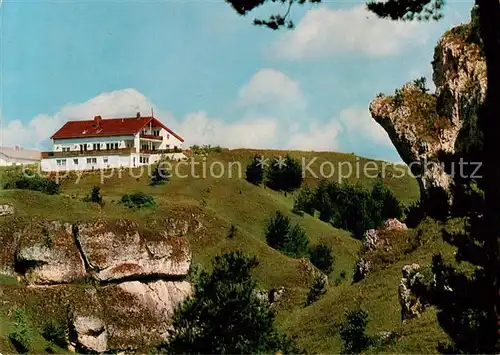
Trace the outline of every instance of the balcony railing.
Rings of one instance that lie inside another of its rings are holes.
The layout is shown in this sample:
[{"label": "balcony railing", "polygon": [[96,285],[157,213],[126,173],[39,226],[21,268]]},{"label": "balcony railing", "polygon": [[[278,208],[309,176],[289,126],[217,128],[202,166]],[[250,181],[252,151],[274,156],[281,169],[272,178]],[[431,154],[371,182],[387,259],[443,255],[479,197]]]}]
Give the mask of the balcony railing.
[{"label": "balcony railing", "polygon": [[178,148],[172,148],[170,149],[158,149],[154,150],[142,149],[141,148],[140,153],[147,154],[163,154],[174,153],[178,153],[182,152],[182,149]]},{"label": "balcony railing", "polygon": [[140,138],[152,140],[156,140],[161,141],[163,140],[162,136],[158,135],[145,134],[141,133],[140,136]]},{"label": "balcony railing", "polygon": [[108,155],[119,155],[135,153],[135,148],[122,148],[120,149],[113,149],[105,150],[107,149],[99,150],[90,150],[84,151],[86,150],[80,151],[81,150],[73,151],[68,151],[46,152],[41,153],[42,158],[59,157],[72,157],[85,156]]}]

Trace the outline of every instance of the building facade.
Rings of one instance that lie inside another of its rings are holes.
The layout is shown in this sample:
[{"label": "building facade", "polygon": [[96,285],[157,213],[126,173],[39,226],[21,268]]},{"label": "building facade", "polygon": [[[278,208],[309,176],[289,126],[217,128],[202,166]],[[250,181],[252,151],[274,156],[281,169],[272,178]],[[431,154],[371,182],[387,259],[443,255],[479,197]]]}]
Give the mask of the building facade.
[{"label": "building facade", "polygon": [[156,118],[152,116],[142,117],[139,112],[134,118],[120,118],[104,119],[100,116],[96,116],[93,120],[81,121],[69,121],[52,136],[53,148],[51,152],[42,152],[41,169],[45,171],[92,170],[98,169],[138,167],[155,163],[164,158],[177,160],[186,158],[182,151],[182,146],[184,139],[163,124]]},{"label": "building facade", "polygon": [[23,165],[40,164],[41,153],[39,151],[24,149],[18,146],[13,148],[7,147],[0,147],[0,166],[8,166]]}]

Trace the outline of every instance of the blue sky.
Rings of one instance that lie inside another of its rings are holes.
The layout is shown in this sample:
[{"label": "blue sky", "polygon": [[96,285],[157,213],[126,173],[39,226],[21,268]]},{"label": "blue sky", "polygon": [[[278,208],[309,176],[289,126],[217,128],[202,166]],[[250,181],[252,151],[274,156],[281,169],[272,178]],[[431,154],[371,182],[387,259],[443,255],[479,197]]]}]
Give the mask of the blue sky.
[{"label": "blue sky", "polygon": [[188,144],[204,143],[235,147],[290,148],[312,150],[336,150],[396,161],[400,159],[383,131],[368,116],[368,103],[379,92],[390,92],[413,78],[424,75],[430,79],[433,48],[445,29],[468,20],[472,1],[448,2],[444,19],[438,23],[398,23],[376,19],[364,10],[362,2],[326,2],[319,6],[292,9],[292,16],[297,26],[294,31],[272,31],[251,25],[252,17],[271,13],[276,9],[271,6],[264,7],[248,17],[240,17],[223,1],[4,1],[1,8],[2,144],[42,149],[48,148],[48,137],[68,119],[89,119],[96,115],[108,116],[134,115],[137,110],[147,113],[154,106],[155,115],[185,137]]}]

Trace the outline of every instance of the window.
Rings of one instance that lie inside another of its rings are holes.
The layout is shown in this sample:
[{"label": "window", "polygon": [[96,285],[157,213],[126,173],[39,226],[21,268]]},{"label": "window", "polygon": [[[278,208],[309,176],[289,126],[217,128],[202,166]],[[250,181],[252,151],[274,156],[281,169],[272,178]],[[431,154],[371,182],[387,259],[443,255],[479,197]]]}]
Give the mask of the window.
[{"label": "window", "polygon": [[115,143],[114,145],[114,149],[119,149],[119,143]]},{"label": "window", "polygon": [[106,164],[108,163],[108,157],[103,157],[103,163]]},{"label": "window", "polygon": [[74,165],[78,165],[78,159],[76,158],[74,159],[73,160]]},{"label": "window", "polygon": [[87,158],[86,160],[87,164],[91,164],[91,158]]},{"label": "window", "polygon": [[56,162],[57,166],[66,166],[66,159],[57,159]]},{"label": "window", "polygon": [[62,151],[65,152],[69,152],[70,151],[70,147],[62,147]]},{"label": "window", "polygon": [[97,158],[87,158],[87,164],[96,164],[97,162]]},{"label": "window", "polygon": [[167,139],[170,139],[170,134],[167,134]]}]

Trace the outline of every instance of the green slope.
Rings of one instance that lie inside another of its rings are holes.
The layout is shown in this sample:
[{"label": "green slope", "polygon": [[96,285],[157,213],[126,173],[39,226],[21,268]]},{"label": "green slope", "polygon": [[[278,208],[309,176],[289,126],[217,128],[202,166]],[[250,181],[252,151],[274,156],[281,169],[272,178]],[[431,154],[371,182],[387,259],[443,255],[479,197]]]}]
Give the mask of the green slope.
[{"label": "green slope", "polygon": [[[399,337],[396,343],[383,350],[393,352],[435,352],[436,339],[444,339],[431,310],[420,319],[401,325],[397,292],[401,266],[411,262],[429,262],[431,254],[438,250],[448,251],[447,247],[437,238],[431,243],[355,285],[348,280],[339,286],[332,285],[343,270],[350,279],[361,243],[344,231],[336,229],[308,215],[302,216],[292,215],[293,196],[252,185],[227,173],[221,178],[173,177],[166,185],[149,186],[149,179],[146,175],[136,178],[124,171],[120,178],[117,174],[102,181],[99,173],[87,174],[78,180],[75,175],[62,181],[62,195],[50,196],[30,191],[8,190],[0,191],[0,203],[8,202],[15,205],[17,216],[30,218],[37,216],[42,218],[75,221],[99,217],[106,219],[129,218],[152,230],[161,229],[165,218],[195,219],[203,227],[203,238],[190,238],[195,262],[209,267],[213,256],[229,250],[240,249],[258,256],[260,263],[254,275],[261,288],[285,286],[287,292],[278,313],[279,326],[297,339],[298,343],[311,352],[339,352],[341,344],[337,332],[345,310],[360,304],[370,315],[369,331],[373,332],[389,330],[398,332]],[[321,242],[331,245],[335,256],[335,268],[329,278],[332,284],[324,298],[309,307],[301,307],[312,279],[310,271],[305,270],[303,262],[286,256],[268,247],[265,242],[264,232],[266,220],[278,209],[304,228],[312,244]],[[408,174],[401,178],[394,178],[395,166],[387,166],[385,182],[404,203],[412,203],[418,196],[418,184]],[[196,159],[208,165],[215,161],[225,163],[242,161],[242,169],[256,152],[268,156],[285,154],[277,151],[226,150]],[[330,153],[292,152],[293,157],[310,159],[317,157],[311,168],[319,170],[320,163],[327,161],[337,164],[344,162],[358,163],[362,166],[372,161],[349,154]],[[153,195],[158,207],[136,211],[128,209],[118,203],[122,194],[140,191]],[[94,204],[82,202],[83,198],[95,184],[101,186],[106,205],[102,208]],[[358,180],[355,176],[350,179],[369,187],[374,180],[361,175]],[[0,351],[7,345],[4,325],[0,330]],[[313,187],[319,180],[307,175],[305,184]],[[227,238],[231,225],[237,228],[236,238]],[[6,309],[1,309],[0,318],[4,317]],[[376,166],[381,169],[383,162],[375,162]],[[9,223],[10,218],[5,218],[0,223]],[[140,175],[137,169],[133,174]]]}]

